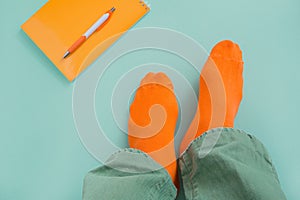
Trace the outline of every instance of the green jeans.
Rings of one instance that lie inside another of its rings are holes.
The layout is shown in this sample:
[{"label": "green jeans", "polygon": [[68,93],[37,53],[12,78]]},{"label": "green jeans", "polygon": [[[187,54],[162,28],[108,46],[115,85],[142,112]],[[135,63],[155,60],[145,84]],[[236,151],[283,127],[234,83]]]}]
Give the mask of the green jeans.
[{"label": "green jeans", "polygon": [[84,179],[83,194],[83,200],[120,200],[172,200],[176,199],[197,200],[195,199],[204,200],[249,200],[247,199],[277,200],[286,199],[280,185],[276,171],[268,154],[262,143],[253,136],[239,130],[228,128],[218,128],[206,132],[201,136],[194,140],[178,160],[180,170],[181,182],[180,191],[181,195],[177,195],[177,191],[170,178],[167,172],[146,154],[136,149],[124,149],[112,155],[105,165],[89,172]]}]

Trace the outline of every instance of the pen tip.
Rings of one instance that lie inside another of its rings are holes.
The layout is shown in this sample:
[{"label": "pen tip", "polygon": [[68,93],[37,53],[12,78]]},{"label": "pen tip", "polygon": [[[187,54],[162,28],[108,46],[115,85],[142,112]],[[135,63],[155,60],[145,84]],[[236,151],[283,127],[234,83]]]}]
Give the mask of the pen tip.
[{"label": "pen tip", "polygon": [[69,56],[70,52],[68,51],[64,54],[63,58],[67,58],[65,57]]},{"label": "pen tip", "polygon": [[112,7],[110,11],[113,12],[116,10],[114,6],[113,9]]}]

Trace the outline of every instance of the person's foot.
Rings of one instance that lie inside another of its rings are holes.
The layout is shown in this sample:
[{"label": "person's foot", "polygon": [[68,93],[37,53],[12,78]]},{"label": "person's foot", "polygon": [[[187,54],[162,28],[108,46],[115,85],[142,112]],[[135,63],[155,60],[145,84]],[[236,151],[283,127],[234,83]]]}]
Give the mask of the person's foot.
[{"label": "person's foot", "polygon": [[198,108],[194,118],[181,144],[180,150],[181,154],[188,146],[190,142],[209,129],[220,127],[233,127],[235,117],[238,111],[239,105],[242,98],[243,82],[243,68],[242,53],[238,45],[228,40],[226,40],[219,43],[213,48],[209,57],[205,65],[202,70],[200,77],[199,98]]},{"label": "person's foot", "polygon": [[128,136],[129,146],[132,148],[138,149],[143,151],[149,155],[167,170],[176,186],[178,186],[177,177],[177,167],[174,143],[174,131],[175,131],[178,114],[178,106],[173,89],[173,85],[170,79],[163,73],[148,73],[141,82],[140,86],[137,91],[134,99],[130,107],[130,115],[128,125]]}]

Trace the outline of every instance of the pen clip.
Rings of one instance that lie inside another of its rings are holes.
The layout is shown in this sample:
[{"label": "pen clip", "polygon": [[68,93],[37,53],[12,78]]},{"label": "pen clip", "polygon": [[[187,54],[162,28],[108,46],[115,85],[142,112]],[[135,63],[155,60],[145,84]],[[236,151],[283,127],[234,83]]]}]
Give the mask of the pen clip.
[{"label": "pen clip", "polygon": [[96,29],[96,32],[100,31],[105,25],[109,22],[112,15],[115,10],[113,7],[114,10],[112,10],[112,9],[106,12],[105,14],[109,14],[109,18],[101,25]]},{"label": "pen clip", "polygon": [[110,20],[108,20],[105,22],[96,29],[96,32],[101,30],[108,22]]}]

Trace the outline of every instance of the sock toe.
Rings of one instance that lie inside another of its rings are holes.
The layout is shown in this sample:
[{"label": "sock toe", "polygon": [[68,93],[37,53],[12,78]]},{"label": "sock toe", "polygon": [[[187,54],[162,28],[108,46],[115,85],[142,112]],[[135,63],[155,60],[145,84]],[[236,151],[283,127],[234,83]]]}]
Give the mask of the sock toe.
[{"label": "sock toe", "polygon": [[174,89],[172,82],[168,76],[164,73],[163,72],[155,73],[150,72],[143,78],[140,85],[152,84],[158,84],[166,87],[172,90]]},{"label": "sock toe", "polygon": [[212,49],[211,54],[211,56],[212,58],[219,57],[230,60],[242,61],[242,52],[238,44],[237,44],[230,40],[225,40],[220,42]]}]

